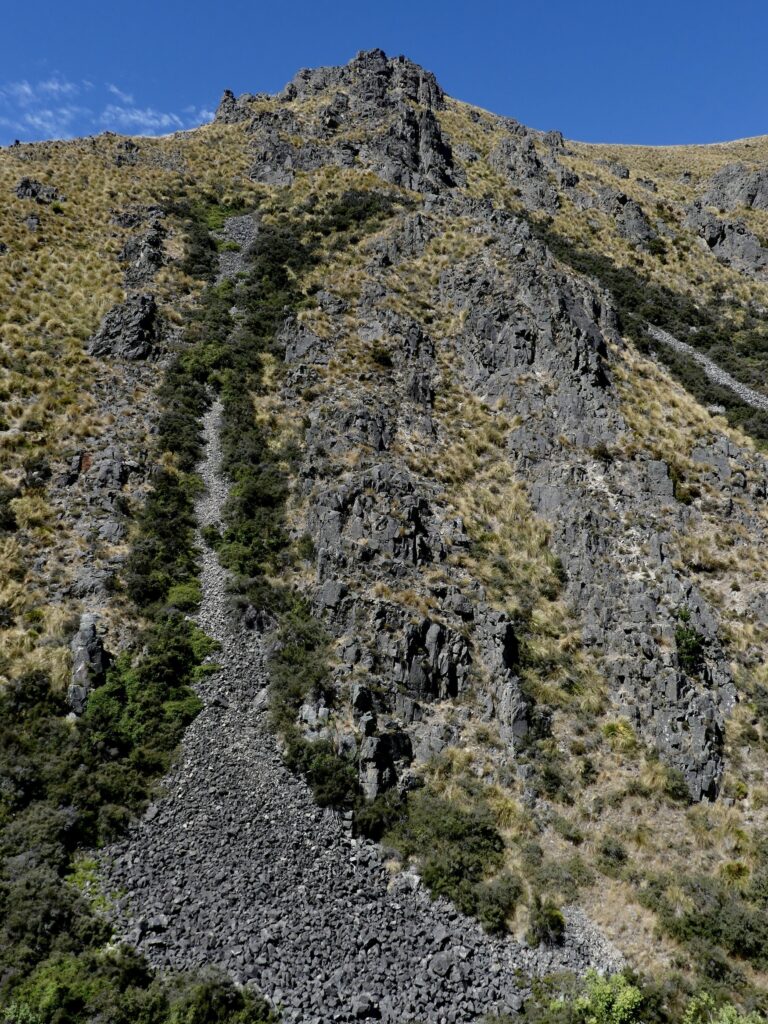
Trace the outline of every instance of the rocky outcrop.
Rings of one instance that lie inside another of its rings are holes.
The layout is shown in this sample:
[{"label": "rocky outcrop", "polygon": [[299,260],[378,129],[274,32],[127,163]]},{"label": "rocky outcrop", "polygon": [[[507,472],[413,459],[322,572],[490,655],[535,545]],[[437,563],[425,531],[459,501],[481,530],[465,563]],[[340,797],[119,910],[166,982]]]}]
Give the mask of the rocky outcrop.
[{"label": "rocky outcrop", "polygon": [[13,191],[17,197],[23,199],[31,199],[41,205],[49,205],[54,202],[63,200],[65,198],[54,186],[42,183],[34,179],[23,177]]},{"label": "rocky outcrop", "polygon": [[[464,328],[456,340],[468,383],[488,400],[503,399],[522,422],[510,437],[510,454],[522,478],[528,481],[534,509],[553,525],[552,546],[562,560],[568,582],[565,590],[573,606],[579,609],[585,643],[600,653],[610,684],[611,701],[669,764],[682,771],[694,799],[715,797],[723,774],[723,725],[736,697],[727,659],[717,637],[716,619],[699,592],[672,567],[665,541],[659,538],[659,505],[669,505],[681,530],[691,513],[676,501],[667,465],[649,458],[603,464],[589,454],[598,444],[613,445],[625,429],[611,380],[608,340],[616,341],[615,316],[607,299],[556,268],[543,245],[518,221],[496,219],[497,246],[515,257],[503,273],[495,261],[459,263],[441,276],[441,296],[464,313]],[[700,675],[687,675],[675,653],[675,629],[679,611],[685,610],[706,642],[706,666]]]},{"label": "rocky outcrop", "polygon": [[629,241],[641,247],[657,237],[657,233],[650,224],[641,206],[634,200],[623,193],[610,189],[600,188],[598,192],[596,204],[598,208],[609,214],[615,221],[618,232]]},{"label": "rocky outcrop", "polygon": [[[527,209],[542,209],[553,213],[559,205],[558,193],[550,181],[548,171],[538,153],[534,144],[532,136],[523,130],[515,130],[509,138],[503,139],[490,153],[488,159],[489,165],[509,180],[519,194]],[[565,183],[566,179],[560,179]]]},{"label": "rocky outcrop", "polygon": [[253,117],[251,105],[255,97],[246,93],[237,98],[231,90],[225,90],[217,107],[214,118],[214,123],[231,124],[237,124],[248,120]]},{"label": "rocky outcrop", "polygon": [[724,220],[714,216],[705,210],[700,202],[696,202],[690,208],[685,219],[685,225],[696,233],[701,240],[702,245],[716,257],[720,262],[752,275],[764,277],[768,274],[768,249],[763,248],[757,237],[740,221]]},{"label": "rocky outcrop", "polygon": [[131,167],[138,163],[140,152],[140,147],[137,143],[130,139],[121,139],[116,143],[115,148],[114,162],[117,167],[127,166]]},{"label": "rocky outcrop", "polygon": [[451,147],[442,135],[439,124],[431,109],[424,109],[417,113],[411,106],[401,102],[385,133],[362,146],[360,153],[360,163],[367,165],[385,181],[418,191],[428,191],[438,189],[442,186],[455,184]]},{"label": "rocky outcrop", "polygon": [[603,160],[596,160],[597,165],[603,167],[610,172],[613,176],[623,180],[629,179],[630,175],[629,169],[624,165],[617,161]]},{"label": "rocky outcrop", "polygon": [[91,690],[105,681],[106,673],[110,660],[97,629],[97,619],[94,614],[86,613],[81,616],[79,629],[70,645],[72,657],[71,681],[67,691],[67,702],[76,715],[82,714],[86,707],[88,695]]},{"label": "rocky outcrop", "polygon": [[[216,116],[221,123],[247,122],[253,158],[250,174],[254,180],[271,185],[290,185],[297,171],[312,171],[324,166],[369,167],[385,181],[419,191],[432,191],[455,182],[460,175],[453,163],[450,145],[443,135],[435,111],[443,108],[445,96],[432,75],[403,58],[388,58],[379,50],[361,53],[346,66],[300,71],[281,93],[283,109],[259,111],[248,94],[238,98],[226,91]],[[322,93],[330,93],[330,98],[310,125],[299,124],[289,104]],[[366,127],[365,138],[360,140],[360,126]]]},{"label": "rocky outcrop", "polygon": [[702,197],[703,204],[716,207],[723,211],[731,212],[743,207],[764,210],[768,209],[768,166],[752,169],[741,163],[734,163],[727,165],[713,175],[709,182],[707,190]]},{"label": "rocky outcrop", "polygon": [[340,67],[324,67],[300,70],[283,90],[282,97],[285,101],[300,99],[335,88],[347,93],[355,110],[375,111],[403,99],[431,109],[441,109],[444,105],[444,94],[433,74],[403,57],[388,58],[381,49],[362,51],[348,64]]},{"label": "rocky outcrop", "polygon": [[87,352],[94,357],[113,357],[128,360],[145,360],[157,354],[161,335],[158,310],[154,297],[148,294],[130,295],[125,302],[116,306],[106,314],[99,328],[88,343]]},{"label": "rocky outcrop", "polygon": [[124,277],[125,284],[128,289],[139,288],[147,284],[162,266],[165,260],[163,246],[165,230],[159,218],[154,218],[145,233],[128,237],[117,259],[125,264]]}]

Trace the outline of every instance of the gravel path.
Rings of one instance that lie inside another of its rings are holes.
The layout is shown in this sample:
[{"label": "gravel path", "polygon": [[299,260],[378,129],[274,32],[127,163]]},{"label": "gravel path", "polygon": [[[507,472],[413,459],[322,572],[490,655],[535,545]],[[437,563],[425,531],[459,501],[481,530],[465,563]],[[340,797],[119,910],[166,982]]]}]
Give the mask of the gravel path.
[{"label": "gravel path", "polygon": [[768,397],[748,387],[734,378],[720,367],[711,359],[688,344],[683,342],[656,326],[649,324],[648,331],[651,337],[656,341],[666,345],[678,352],[688,356],[701,365],[709,379],[715,383],[725,387],[733,392],[746,404],[760,411],[768,411]]},{"label": "gravel path", "polygon": [[[377,1019],[392,1022],[470,1022],[493,1010],[516,1010],[527,990],[515,973],[546,973],[557,969],[614,968],[620,961],[578,911],[570,914],[566,944],[561,949],[532,951],[510,939],[492,939],[445,901],[432,902],[411,875],[390,876],[376,844],[350,839],[333,813],[316,807],[306,786],[286,770],[265,719],[266,679],[260,635],[243,629],[226,612],[226,578],[213,553],[204,547],[202,561],[203,596],[199,624],[222,644],[216,660],[222,669],[198,687],[205,707],[186,733],[178,764],[166,780],[164,796],[135,824],[127,838],[107,851],[103,859],[107,890],[123,894],[116,902],[118,931],[159,967],[186,968],[208,964],[220,966],[240,983],[253,983],[276,1005],[282,1006],[285,1021],[312,1023]],[[201,470],[207,489],[197,508],[201,526],[218,522],[227,489],[219,474],[218,403],[205,418],[206,454]]]}]

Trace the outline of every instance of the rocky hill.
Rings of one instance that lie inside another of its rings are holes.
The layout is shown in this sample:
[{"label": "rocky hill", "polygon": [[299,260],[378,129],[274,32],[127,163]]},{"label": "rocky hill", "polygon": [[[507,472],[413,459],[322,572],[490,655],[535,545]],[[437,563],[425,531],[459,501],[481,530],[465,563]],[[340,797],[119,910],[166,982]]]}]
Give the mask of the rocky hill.
[{"label": "rocky hill", "polygon": [[0,987],[8,1021],[353,1021],[606,1020],[611,1006],[628,1008],[622,1020],[731,1020],[768,1011],[768,725],[768,586],[764,564],[768,503],[768,140],[665,149],[583,145],[450,99],[432,75],[408,61],[371,50],[342,67],[300,71],[279,95],[224,95],[212,125],[160,139],[100,137],[0,150],[0,287],[2,294],[0,561],[1,786]]}]

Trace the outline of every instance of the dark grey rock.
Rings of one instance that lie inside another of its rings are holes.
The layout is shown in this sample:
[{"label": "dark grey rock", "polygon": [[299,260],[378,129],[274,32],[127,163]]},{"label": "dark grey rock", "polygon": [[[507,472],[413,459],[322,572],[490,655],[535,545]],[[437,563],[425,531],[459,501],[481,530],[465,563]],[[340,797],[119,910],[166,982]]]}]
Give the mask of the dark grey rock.
[{"label": "dark grey rock", "polygon": [[117,258],[126,264],[124,274],[126,287],[135,288],[145,284],[151,280],[164,263],[163,243],[165,231],[160,221],[155,219],[145,233],[128,238]]},{"label": "dark grey rock", "polygon": [[625,194],[608,189],[599,189],[598,194],[598,208],[611,215],[615,220],[619,233],[636,245],[643,246],[653,239],[657,237],[657,233],[650,224],[641,206]]},{"label": "dark grey rock", "polygon": [[89,341],[87,348],[89,354],[96,357],[110,356],[130,360],[144,360],[156,354],[161,337],[157,306],[153,296],[146,294],[131,295],[124,303],[113,308],[104,318],[98,330]]},{"label": "dark grey rock", "polygon": [[226,124],[237,124],[251,119],[253,115],[251,104],[255,97],[250,94],[244,94],[236,98],[233,92],[227,89],[222,96],[215,113],[214,122]]},{"label": "dark grey rock", "polygon": [[26,177],[21,179],[14,190],[16,197],[23,199],[31,199],[42,205],[47,205],[65,198],[54,186],[45,184],[30,178]]},{"label": "dark grey rock", "polygon": [[607,169],[611,174],[620,179],[627,180],[630,175],[629,169],[624,165],[616,161],[603,160],[601,159],[596,161],[597,164]]},{"label": "dark grey rock", "polygon": [[755,235],[741,221],[723,220],[714,216],[705,210],[700,202],[696,202],[689,209],[685,219],[685,225],[696,233],[704,245],[719,261],[752,275],[765,276],[768,272],[768,249],[763,248]]},{"label": "dark grey rock", "polygon": [[727,165],[711,177],[707,190],[702,197],[702,203],[730,212],[744,207],[764,210],[768,209],[768,165],[753,170],[740,162]]},{"label": "dark grey rock", "polygon": [[382,50],[360,51],[351,62],[341,67],[324,67],[300,70],[283,90],[282,98],[287,101],[308,96],[334,88],[344,91],[350,96],[352,109],[374,109],[394,103],[403,98],[431,109],[441,109],[444,105],[444,94],[434,75],[403,57],[388,58]]},{"label": "dark grey rock", "polygon": [[97,631],[97,618],[93,613],[82,614],[78,632],[71,642],[72,661],[71,680],[67,693],[67,701],[74,712],[79,715],[85,710],[88,694],[92,688],[104,682],[111,658],[104,648],[103,642]]}]

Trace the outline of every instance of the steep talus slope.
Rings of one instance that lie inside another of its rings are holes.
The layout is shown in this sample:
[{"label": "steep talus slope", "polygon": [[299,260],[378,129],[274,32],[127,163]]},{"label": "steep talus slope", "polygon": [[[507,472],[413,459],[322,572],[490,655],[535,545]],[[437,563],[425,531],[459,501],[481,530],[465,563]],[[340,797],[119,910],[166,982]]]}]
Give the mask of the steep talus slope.
[{"label": "steep talus slope", "polygon": [[[663,1013],[673,1018],[702,983],[746,1006],[765,1007],[766,745],[766,459],[766,241],[765,140],[677,150],[582,146],[451,100],[424,69],[374,50],[341,67],[301,71],[278,96],[225,94],[212,127],[137,146],[110,138],[3,154],[3,182],[42,160],[66,201],[22,187],[15,202],[38,205],[53,237],[77,183],[64,170],[95,159],[107,195],[131,182],[105,235],[105,201],[83,213],[83,225],[99,224],[110,281],[71,338],[77,385],[101,418],[84,445],[54,454],[51,479],[32,479],[16,444],[19,526],[12,543],[67,615],[101,612],[111,647],[129,646],[141,618],[192,610],[202,582],[201,625],[222,643],[220,672],[197,683],[204,710],[189,728],[166,792],[101,862],[121,930],[160,967],[215,963],[284,1006],[288,1019],[473,1019],[490,1008],[515,1008],[527,985],[493,962],[533,971],[615,965],[612,943],[662,986]],[[222,473],[216,473],[218,404],[208,411],[202,544],[159,572],[140,501],[180,482],[190,509],[199,419],[214,391],[221,396]],[[74,573],[68,555],[58,583],[38,552],[50,537],[37,504],[45,498],[59,514],[62,544],[87,551],[86,568]],[[41,634],[64,682],[63,630]],[[74,710],[88,722],[88,688],[104,683],[87,675]],[[10,323],[18,360],[27,358],[19,328]],[[28,368],[28,381],[44,397],[45,377]],[[337,934],[335,961],[326,963],[328,929]],[[305,983],[324,961],[322,986]],[[485,937],[464,913],[502,936]]]},{"label": "steep talus slope", "polygon": [[[202,627],[222,645],[214,657],[220,670],[198,689],[205,707],[185,735],[182,760],[165,782],[163,796],[121,844],[107,850],[105,864],[111,887],[129,894],[116,904],[124,910],[127,937],[161,967],[187,968],[217,961],[240,982],[252,982],[283,1010],[283,1020],[314,1021],[378,1018],[388,1021],[423,1019],[476,1020],[482,1013],[516,1011],[526,993],[517,976],[620,965],[620,959],[577,914],[560,949],[535,951],[509,940],[494,940],[444,900],[433,903],[408,875],[394,885],[375,844],[351,840],[340,817],[313,804],[310,791],[287,770],[267,723],[267,678],[260,636],[226,614],[226,579],[213,551],[202,556],[203,599],[197,616]],[[215,404],[206,416],[206,458],[200,470],[207,489],[197,508],[201,526],[219,522],[228,491],[220,475],[221,454],[217,431],[221,408]]]}]

